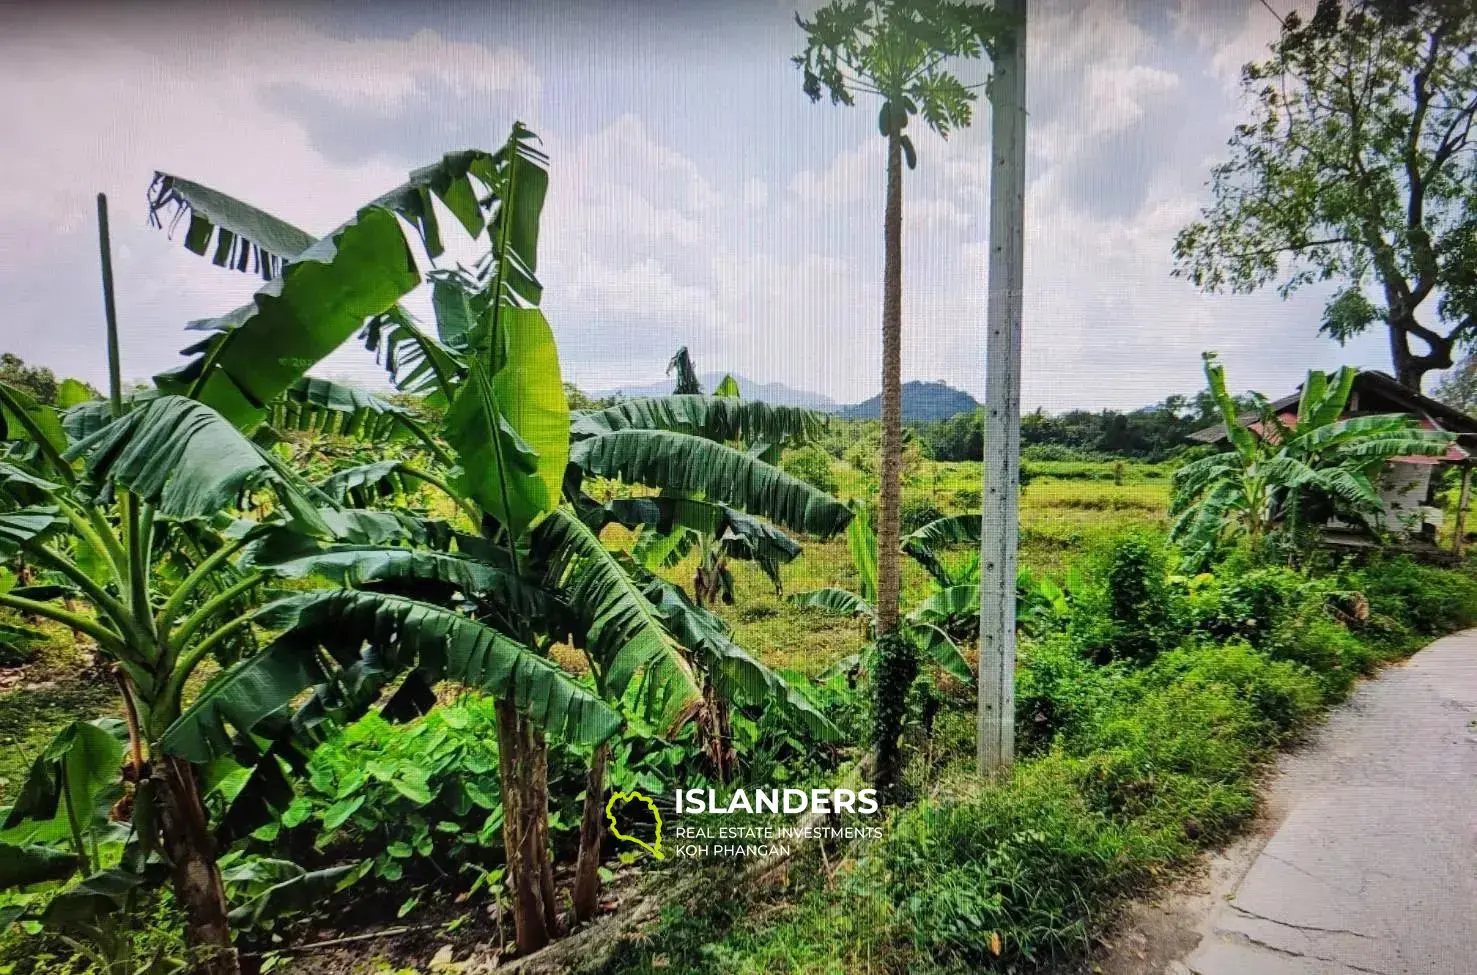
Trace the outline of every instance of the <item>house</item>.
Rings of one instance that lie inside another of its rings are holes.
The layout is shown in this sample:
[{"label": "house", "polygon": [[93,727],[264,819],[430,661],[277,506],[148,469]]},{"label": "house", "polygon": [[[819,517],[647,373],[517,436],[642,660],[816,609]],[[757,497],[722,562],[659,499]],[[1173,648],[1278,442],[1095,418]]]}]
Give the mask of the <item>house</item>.
[{"label": "house", "polygon": [[[1461,495],[1453,533],[1453,551],[1459,555],[1465,542],[1465,515],[1470,495],[1471,469],[1477,454],[1477,420],[1398,382],[1392,377],[1376,370],[1357,373],[1344,417],[1401,412],[1414,418],[1423,428],[1456,434],[1456,442],[1440,457],[1413,456],[1392,459],[1382,471],[1378,487],[1384,508],[1383,527],[1405,542],[1419,547],[1434,547],[1442,525],[1443,514],[1435,496],[1443,480],[1439,475],[1449,465],[1458,465],[1462,471]],[[1357,546],[1368,543],[1356,527],[1331,520],[1327,540],[1332,543]],[[1285,424],[1294,425],[1301,389],[1269,404]],[[1192,433],[1189,439],[1206,444],[1225,443],[1227,435],[1224,423]],[[1261,415],[1253,411],[1238,416],[1238,424],[1260,433]]]}]

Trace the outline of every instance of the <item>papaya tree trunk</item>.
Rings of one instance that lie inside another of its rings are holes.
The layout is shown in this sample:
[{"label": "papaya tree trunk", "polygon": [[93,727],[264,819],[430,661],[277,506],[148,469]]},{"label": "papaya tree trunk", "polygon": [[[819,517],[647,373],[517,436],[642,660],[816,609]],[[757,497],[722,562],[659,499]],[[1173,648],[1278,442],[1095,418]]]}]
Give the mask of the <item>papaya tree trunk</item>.
[{"label": "papaya tree trunk", "polygon": [[188,971],[196,975],[239,975],[240,967],[238,955],[232,943],[222,879],[216,860],[215,847],[193,769],[187,762],[173,757],[162,757],[154,772],[157,793],[161,798],[159,809],[163,847],[173,866],[173,886],[176,899],[185,915],[185,934],[190,956]]},{"label": "papaya tree trunk", "polygon": [[538,841],[540,833],[536,821],[540,804],[532,799],[533,779],[531,772],[531,737],[526,734],[525,722],[512,705],[500,700],[496,706],[499,746],[499,764],[504,812],[504,838],[508,882],[513,910],[516,943],[520,953],[525,954],[538,950],[550,942],[551,935],[543,904],[543,863],[548,856],[541,856]]},{"label": "papaya tree trunk", "polygon": [[902,156],[900,132],[892,131],[888,138],[886,204],[884,226],[885,249],[882,320],[882,407],[881,478],[879,506],[877,627],[879,634],[890,634],[898,628],[900,583],[900,513],[902,436],[901,369],[902,265]]},{"label": "papaya tree trunk", "polygon": [[599,871],[604,828],[605,779],[609,748],[603,743],[594,749],[588,771],[581,820],[579,850],[573,890],[573,916],[576,924],[592,919],[597,911],[600,886]]}]

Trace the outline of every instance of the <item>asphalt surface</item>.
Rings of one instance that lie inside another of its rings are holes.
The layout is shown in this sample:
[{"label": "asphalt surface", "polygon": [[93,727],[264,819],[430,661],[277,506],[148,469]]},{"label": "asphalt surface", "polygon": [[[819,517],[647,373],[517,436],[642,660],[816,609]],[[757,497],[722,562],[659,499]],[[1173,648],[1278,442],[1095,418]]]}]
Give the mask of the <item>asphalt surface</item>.
[{"label": "asphalt surface", "polygon": [[1237,887],[1212,913],[1199,946],[1168,971],[1213,975],[1477,975],[1477,630],[1440,640],[1360,687],[1348,704],[1336,711],[1311,744],[1291,757],[1273,790],[1291,799],[1290,811]]}]

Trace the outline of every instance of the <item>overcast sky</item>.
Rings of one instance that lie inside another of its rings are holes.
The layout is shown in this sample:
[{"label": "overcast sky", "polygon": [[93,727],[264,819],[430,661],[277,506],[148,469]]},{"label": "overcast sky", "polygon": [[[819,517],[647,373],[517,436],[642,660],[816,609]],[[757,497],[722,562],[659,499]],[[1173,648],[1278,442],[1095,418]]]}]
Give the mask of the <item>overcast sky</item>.
[{"label": "overcast sky", "polygon": [[[701,371],[726,370],[857,401],[878,390],[884,142],[877,133],[875,104],[849,109],[808,102],[790,58],[803,44],[791,1],[610,2],[229,5],[0,5],[0,348],[100,384],[106,375],[93,208],[97,190],[110,194],[125,377],[142,378],[180,363],[184,322],[221,313],[244,301],[260,280],[212,267],[146,224],[146,191],[156,168],[204,182],[321,235],[417,167],[456,147],[497,147],[516,118],[535,128],[553,160],[539,268],[568,379],[593,390],[653,381],[676,345],[691,346]],[[1238,116],[1237,71],[1277,33],[1276,18],[1259,0],[1032,0],[1029,53],[1027,238],[1023,398],[1026,408],[1133,407],[1200,387],[1200,351],[1219,349],[1236,386],[1283,394],[1310,368],[1351,363],[1389,369],[1379,334],[1343,348],[1315,334],[1323,295],[1206,296],[1170,276],[1172,236],[1209,199],[1203,184]],[[905,186],[904,377],[941,380],[983,396],[989,109],[981,102],[974,126],[947,141],[913,132],[920,159]],[[379,370],[359,348],[339,352],[317,372],[375,383]]]}]

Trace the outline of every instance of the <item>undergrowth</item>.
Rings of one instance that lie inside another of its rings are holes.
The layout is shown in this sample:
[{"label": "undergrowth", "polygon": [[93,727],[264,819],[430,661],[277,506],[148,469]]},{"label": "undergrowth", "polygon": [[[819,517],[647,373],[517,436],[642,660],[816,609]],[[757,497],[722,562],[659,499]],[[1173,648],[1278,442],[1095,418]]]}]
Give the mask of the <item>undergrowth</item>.
[{"label": "undergrowth", "polygon": [[1008,784],[986,784],[974,777],[972,695],[946,701],[927,738],[911,734],[912,763],[903,776],[917,800],[889,808],[882,841],[806,853],[790,867],[786,882],[741,901],[717,898],[668,908],[657,931],[607,966],[605,972],[844,973],[1032,971],[1086,955],[1126,900],[1192,864],[1198,852],[1232,837],[1255,814],[1257,771],[1379,663],[1410,654],[1433,635],[1477,623],[1477,578],[1400,559],[1310,573],[1233,561],[1221,571],[1191,578],[1170,576],[1151,536],[1121,539],[1096,566],[1099,586],[1074,594],[1072,611],[1059,627],[1021,646],[1017,682],[1019,760]]}]

